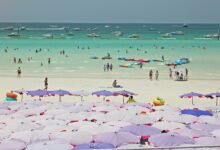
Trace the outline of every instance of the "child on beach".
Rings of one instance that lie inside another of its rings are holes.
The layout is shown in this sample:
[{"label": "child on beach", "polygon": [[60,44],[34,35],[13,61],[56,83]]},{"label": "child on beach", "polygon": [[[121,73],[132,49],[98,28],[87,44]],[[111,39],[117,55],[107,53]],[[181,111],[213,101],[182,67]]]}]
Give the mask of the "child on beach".
[{"label": "child on beach", "polygon": [[157,69],[156,72],[155,77],[157,81],[159,76],[159,71]]}]

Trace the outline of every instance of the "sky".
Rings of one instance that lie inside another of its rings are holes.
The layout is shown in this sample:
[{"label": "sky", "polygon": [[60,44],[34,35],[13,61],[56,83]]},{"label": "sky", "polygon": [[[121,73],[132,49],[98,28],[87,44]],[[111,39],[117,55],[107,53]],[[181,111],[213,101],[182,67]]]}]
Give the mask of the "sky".
[{"label": "sky", "polygon": [[220,23],[220,0],[0,0],[0,22],[55,22],[60,23],[64,22],[79,23]]}]

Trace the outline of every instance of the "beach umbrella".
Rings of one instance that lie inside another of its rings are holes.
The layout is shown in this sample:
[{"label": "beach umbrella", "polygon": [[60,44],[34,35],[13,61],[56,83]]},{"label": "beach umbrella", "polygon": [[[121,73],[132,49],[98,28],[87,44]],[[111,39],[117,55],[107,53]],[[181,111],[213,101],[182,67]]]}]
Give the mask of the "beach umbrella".
[{"label": "beach umbrella", "polygon": [[212,116],[201,116],[198,118],[198,122],[200,123],[204,123],[213,124],[220,125],[220,119],[216,117]]},{"label": "beach umbrella", "polygon": [[62,140],[49,140],[51,141],[46,141],[36,142],[26,146],[25,150],[72,150],[73,148],[73,146],[67,142]]},{"label": "beach umbrella", "polygon": [[157,122],[155,123],[151,126],[159,129],[162,130],[167,130],[171,131],[177,129],[181,129],[186,128],[184,124],[180,123],[172,122]]},{"label": "beach umbrella", "polygon": [[220,138],[220,129],[216,129],[218,130],[214,130],[211,132],[213,136],[218,137]]},{"label": "beach umbrella", "polygon": [[103,101],[105,101],[105,97],[109,96],[113,96],[115,94],[113,92],[105,90],[100,90],[102,91],[97,91],[92,93],[92,95],[100,96],[104,96]]},{"label": "beach umbrella", "polygon": [[172,131],[175,133],[177,133],[183,136],[186,136],[192,138],[205,137],[212,136],[210,135],[212,134],[207,131],[198,130],[194,129],[184,128],[182,129],[176,129]]},{"label": "beach umbrella", "polygon": [[189,128],[197,130],[205,131],[212,132],[214,130],[220,129],[220,125],[209,124],[205,123],[194,123],[196,124],[191,124],[190,123]]},{"label": "beach umbrella", "polygon": [[199,93],[191,92],[189,93],[187,93],[180,96],[180,98],[191,98],[192,100],[192,105],[194,105],[193,98],[193,97],[197,97],[201,98],[205,95]]},{"label": "beach umbrella", "polygon": [[116,149],[119,150],[143,150],[141,149],[145,150],[147,149],[154,148],[152,146],[139,144],[127,144],[125,145],[120,146]]},{"label": "beach umbrella", "polygon": [[152,135],[161,133],[161,130],[158,129],[154,127],[144,125],[138,124],[136,125],[132,125],[121,128],[120,131],[130,132],[131,133],[138,136],[150,136]]},{"label": "beach umbrella", "polygon": [[206,97],[211,98],[216,97],[216,107],[218,104],[218,98],[220,97],[220,93],[218,92],[214,92],[216,93],[212,93],[205,95]]},{"label": "beach umbrella", "polygon": [[214,146],[220,146],[220,137],[199,137],[201,138],[196,138],[195,140],[195,144],[203,146],[211,146],[209,145]]},{"label": "beach umbrella", "polygon": [[208,111],[201,110],[197,109],[183,109],[185,110],[181,110],[181,114],[191,115],[199,117],[200,116],[204,116],[202,115],[207,116],[212,116],[212,113]]},{"label": "beach umbrella", "polygon": [[59,102],[61,102],[61,96],[68,95],[72,95],[69,91],[58,89],[60,90],[48,91],[49,95],[53,95],[51,96],[58,95],[59,97]]},{"label": "beach umbrella", "polygon": [[3,150],[22,150],[26,148],[26,144],[24,142],[16,140],[5,140],[1,142],[0,145],[0,149]]},{"label": "beach umbrella", "polygon": [[40,100],[40,97],[48,96],[49,95],[48,91],[44,89],[42,90],[43,89],[39,89],[37,90],[33,90],[29,91],[28,90],[26,94],[32,96],[32,97],[37,96],[38,96]]},{"label": "beach umbrella", "polygon": [[81,91],[74,91],[71,93],[75,96],[80,96],[81,97],[81,101],[83,101],[83,97],[85,96],[89,96],[91,93],[87,91],[83,90],[79,90]]},{"label": "beach umbrella", "polygon": [[115,147],[113,145],[106,143],[90,143],[86,144],[82,144],[75,147],[74,150],[93,150],[96,149],[94,150],[101,149],[112,149]]},{"label": "beach umbrella", "polygon": [[136,145],[139,141],[139,137],[136,136],[128,132],[109,132],[100,134],[94,136],[94,141],[96,142],[100,142],[112,144],[115,147],[122,146],[120,145],[131,143],[136,143]]},{"label": "beach umbrella", "polygon": [[179,146],[185,144],[194,144],[194,140],[188,137],[184,136],[174,133],[165,133],[161,134],[158,134],[150,136],[149,141],[153,146],[160,147],[166,147]]},{"label": "beach umbrella", "polygon": [[127,98],[127,96],[136,95],[135,93],[129,91],[124,90],[120,91],[112,92],[115,94],[124,96],[123,97],[123,105],[124,103],[124,99],[125,95]]}]

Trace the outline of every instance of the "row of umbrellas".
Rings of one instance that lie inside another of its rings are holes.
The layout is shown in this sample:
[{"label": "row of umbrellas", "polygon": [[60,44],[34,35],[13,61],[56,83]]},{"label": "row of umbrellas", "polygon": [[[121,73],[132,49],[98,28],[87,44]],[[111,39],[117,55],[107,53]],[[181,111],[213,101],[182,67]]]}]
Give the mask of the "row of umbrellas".
[{"label": "row of umbrellas", "polygon": [[218,98],[220,97],[220,93],[218,92],[211,93],[207,94],[203,94],[195,92],[189,92],[191,93],[187,93],[180,96],[180,98],[191,98],[192,102],[192,105],[194,105],[194,103],[193,98],[196,97],[200,98],[204,97],[213,99],[215,96],[216,100],[216,107],[218,104]]},{"label": "row of umbrellas", "polygon": [[13,91],[22,95],[23,95],[24,92],[26,94],[33,97],[36,96],[40,98],[40,97],[49,96],[53,96],[58,95],[59,97],[59,101],[61,101],[61,97],[66,95],[70,95],[79,96],[81,97],[81,101],[82,101],[84,96],[94,95],[99,96],[103,96],[103,100],[105,100],[105,97],[111,96],[115,96],[122,95],[123,97],[123,104],[124,102],[124,97],[130,96],[132,95],[136,95],[135,93],[128,91],[124,90],[120,91],[113,91],[115,92],[104,90],[96,91],[91,93],[87,91],[83,90],[71,92],[66,90],[62,90],[62,89],[50,91],[43,89],[44,90],[40,89],[36,90],[26,90],[28,91],[23,90],[19,90]]},{"label": "row of umbrellas", "polygon": [[[202,146],[219,145],[220,141],[220,120],[214,116],[211,112],[201,109],[182,109],[170,106],[151,106],[150,104],[142,103],[124,104],[109,102],[110,103],[98,102],[83,102],[71,103],[57,102],[35,101],[28,101],[24,102],[0,102],[0,149],[10,149],[17,150],[21,149],[32,150],[56,150],[60,149],[67,150],[113,149],[141,149],[140,142],[141,137],[147,138],[149,148],[150,147],[164,147],[187,146],[193,146],[198,145]],[[145,148],[146,144],[141,148]]]}]

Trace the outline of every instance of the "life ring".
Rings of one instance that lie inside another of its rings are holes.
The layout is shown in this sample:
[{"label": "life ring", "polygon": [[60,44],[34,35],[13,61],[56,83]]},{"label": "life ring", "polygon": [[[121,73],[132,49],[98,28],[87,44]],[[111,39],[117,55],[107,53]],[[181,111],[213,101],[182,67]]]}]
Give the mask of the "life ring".
[{"label": "life ring", "polygon": [[16,99],[17,98],[17,94],[16,94],[12,92],[10,92],[6,93],[6,95],[7,97]]},{"label": "life ring", "polygon": [[156,97],[158,98],[153,99],[153,104],[156,106],[161,106],[165,104],[165,102],[162,98]]}]

